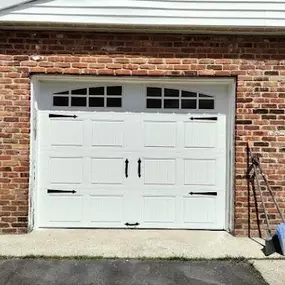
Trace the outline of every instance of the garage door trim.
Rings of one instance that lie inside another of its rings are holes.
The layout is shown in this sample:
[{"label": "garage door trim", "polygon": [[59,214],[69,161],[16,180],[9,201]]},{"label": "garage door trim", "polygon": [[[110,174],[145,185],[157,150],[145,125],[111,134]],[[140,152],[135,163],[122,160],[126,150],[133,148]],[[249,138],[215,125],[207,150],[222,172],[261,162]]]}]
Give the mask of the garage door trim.
[{"label": "garage door trim", "polygon": [[37,217],[37,185],[38,181],[36,173],[38,173],[37,148],[38,150],[37,139],[37,115],[38,107],[35,100],[38,95],[40,88],[40,84],[43,82],[72,82],[77,81],[81,83],[84,82],[93,83],[100,83],[104,84],[108,83],[125,82],[123,83],[157,84],[161,85],[166,84],[173,84],[177,85],[182,84],[190,84],[219,85],[227,86],[229,98],[228,110],[227,137],[227,167],[228,171],[227,176],[227,192],[226,203],[225,230],[229,231],[233,231],[233,223],[234,213],[233,209],[234,199],[233,192],[234,170],[234,123],[235,113],[231,111],[235,109],[235,78],[166,78],[151,78],[145,77],[141,78],[137,77],[124,77],[124,78],[81,76],[68,76],[40,75],[33,75],[31,82],[31,113],[30,156],[30,172],[29,221],[29,228],[34,229],[38,228]]}]

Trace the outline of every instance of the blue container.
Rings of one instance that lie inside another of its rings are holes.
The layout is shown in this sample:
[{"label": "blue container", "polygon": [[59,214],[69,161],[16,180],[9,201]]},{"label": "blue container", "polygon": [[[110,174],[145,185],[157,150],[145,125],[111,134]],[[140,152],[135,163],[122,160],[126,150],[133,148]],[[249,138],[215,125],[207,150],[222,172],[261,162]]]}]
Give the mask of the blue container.
[{"label": "blue container", "polygon": [[278,237],[281,248],[282,254],[285,255],[285,222],[284,222],[280,224],[279,224],[276,229],[276,233]]}]

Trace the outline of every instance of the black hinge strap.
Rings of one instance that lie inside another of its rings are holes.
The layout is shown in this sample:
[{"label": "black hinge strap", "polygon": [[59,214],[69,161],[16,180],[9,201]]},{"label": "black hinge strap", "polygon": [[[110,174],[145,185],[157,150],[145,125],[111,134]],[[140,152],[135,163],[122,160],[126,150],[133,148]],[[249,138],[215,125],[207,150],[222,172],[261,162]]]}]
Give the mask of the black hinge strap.
[{"label": "black hinge strap", "polygon": [[198,195],[213,196],[217,196],[217,192],[191,192],[188,194],[193,195]]},{"label": "black hinge strap", "polygon": [[217,121],[218,119],[218,117],[190,117],[190,120],[208,120]]},{"label": "black hinge strap", "polygon": [[77,192],[74,190],[59,190],[51,189],[47,189],[47,193],[51,194],[54,193],[73,193],[73,194]]},{"label": "black hinge strap", "polygon": [[126,226],[137,226],[141,225],[137,222],[138,223],[125,223]]},{"label": "black hinge strap", "polygon": [[77,118],[77,116],[75,115],[71,115],[57,114],[49,114],[49,118]]}]

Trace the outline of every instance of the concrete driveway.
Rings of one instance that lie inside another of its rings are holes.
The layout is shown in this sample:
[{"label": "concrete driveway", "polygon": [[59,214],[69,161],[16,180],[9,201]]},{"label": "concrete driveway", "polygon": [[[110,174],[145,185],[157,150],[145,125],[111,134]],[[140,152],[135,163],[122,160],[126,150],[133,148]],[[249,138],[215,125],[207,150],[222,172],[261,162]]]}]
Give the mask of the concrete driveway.
[{"label": "concrete driveway", "polygon": [[81,285],[85,284],[112,285],[208,285],[263,285],[267,284],[262,278],[260,274],[248,263],[243,261],[181,261],[130,260],[123,259],[113,260],[51,260],[29,259],[0,260],[0,285],[35,285],[58,284]]}]

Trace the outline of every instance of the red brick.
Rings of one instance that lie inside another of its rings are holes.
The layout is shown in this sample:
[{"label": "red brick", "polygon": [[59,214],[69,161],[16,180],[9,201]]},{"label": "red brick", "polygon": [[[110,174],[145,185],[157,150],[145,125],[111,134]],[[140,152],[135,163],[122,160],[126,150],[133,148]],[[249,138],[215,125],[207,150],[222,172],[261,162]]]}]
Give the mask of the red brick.
[{"label": "red brick", "polygon": [[122,69],[123,70],[115,70],[115,75],[122,75],[126,76],[127,75],[131,75],[131,71],[130,70],[126,70]]}]

